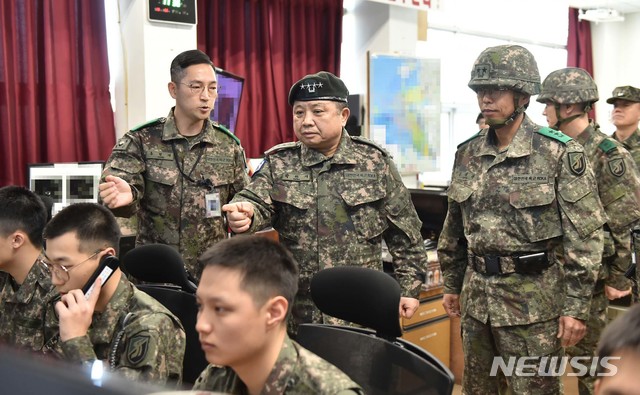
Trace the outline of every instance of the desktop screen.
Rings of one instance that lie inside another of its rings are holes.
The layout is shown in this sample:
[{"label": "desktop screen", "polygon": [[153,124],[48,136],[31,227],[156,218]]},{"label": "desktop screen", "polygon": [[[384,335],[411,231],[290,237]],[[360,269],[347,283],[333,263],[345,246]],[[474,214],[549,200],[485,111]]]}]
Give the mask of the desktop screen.
[{"label": "desktop screen", "polygon": [[214,109],[211,114],[211,119],[223,125],[235,133],[241,99],[243,90],[244,78],[238,76],[224,70],[216,68],[218,84],[218,97]]}]

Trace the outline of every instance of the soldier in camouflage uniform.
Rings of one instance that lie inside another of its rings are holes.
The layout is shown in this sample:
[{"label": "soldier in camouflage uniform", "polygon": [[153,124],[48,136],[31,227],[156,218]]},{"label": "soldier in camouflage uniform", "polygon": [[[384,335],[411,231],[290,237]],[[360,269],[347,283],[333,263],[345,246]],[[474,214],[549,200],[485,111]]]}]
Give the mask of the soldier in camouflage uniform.
[{"label": "soldier in camouflage uniform", "polygon": [[356,265],[382,270],[381,243],[384,238],[393,257],[394,273],[403,290],[399,311],[402,316],[409,318],[417,308],[421,282],[419,275],[426,266],[426,256],[420,232],[421,225],[407,189],[404,185],[392,159],[384,149],[364,138],[349,136],[344,127],[349,115],[347,104],[348,89],[340,79],[327,71],[303,77],[292,86],[289,95],[289,104],[293,106],[294,131],[300,141],[278,145],[267,151],[262,165],[255,173],[250,184],[232,200],[232,204],[224,206],[231,229],[235,232],[256,231],[271,225],[278,231],[281,241],[294,255],[301,267],[299,291],[294,304],[289,330],[293,334],[300,323],[321,322],[325,319],[310,298],[310,278],[322,268],[343,265]]},{"label": "soldier in camouflage uniform", "polygon": [[111,255],[116,255],[120,236],[120,231],[114,215],[105,207],[91,203],[78,203],[66,207],[54,216],[44,229],[46,248],[42,262],[51,274],[51,280],[61,297],[48,307],[45,325],[45,351],[63,359],[80,363],[90,363],[95,360],[102,360],[112,370],[132,380],[143,380],[161,384],[167,383],[178,384],[181,380],[186,341],[184,330],[179,320],[157,301],[131,284],[118,267],[104,284],[97,283],[92,293],[86,298],[81,289],[97,269],[102,258]]},{"label": "soldier in camouflage uniform", "polygon": [[138,127],[124,135],[116,144],[103,172],[104,182],[100,186],[100,197],[116,216],[129,217],[137,213],[138,232],[135,244],[161,243],[175,247],[183,256],[188,273],[197,281],[201,271],[196,258],[211,245],[227,236],[227,230],[219,209],[249,182],[243,150],[238,139],[223,126],[211,121],[209,117],[218,94],[214,67],[207,55],[197,50],[180,53],[171,63],[171,81],[168,85],[170,94],[177,102],[166,118],[160,118]]},{"label": "soldier in camouflage uniform", "polygon": [[[581,144],[594,172],[598,186],[598,192],[607,216],[604,235],[604,251],[600,270],[592,298],[586,335],[579,343],[566,349],[568,356],[593,357],[595,352],[599,338],[606,323],[606,312],[608,301],[628,295],[631,290],[631,282],[624,275],[631,263],[631,229],[640,218],[640,180],[636,166],[629,152],[619,143],[601,132],[596,124],[590,122],[587,114],[599,98],[596,84],[585,70],[578,68],[565,68],[551,73],[543,82],[542,91],[536,100],[546,105],[544,113],[550,126],[559,130]],[[579,391],[581,395],[593,394],[595,379],[595,375],[578,376]]]},{"label": "soldier in camouflage uniform", "polygon": [[0,342],[34,351],[40,351],[44,345],[43,320],[46,305],[56,294],[49,277],[38,262],[42,249],[42,232],[47,220],[47,213],[44,205],[37,195],[23,187],[7,186],[0,189],[0,238],[1,242],[0,261]]},{"label": "soldier in camouflage uniform", "polygon": [[[438,244],[438,255],[443,270],[445,291],[444,306],[449,316],[461,316],[464,359],[463,394],[498,394],[500,386],[496,373],[490,374],[498,356],[507,364],[510,358],[528,357],[526,374],[507,374],[506,381],[513,394],[560,394],[562,390],[559,376],[537,374],[544,360],[537,357],[561,357],[565,346],[575,345],[584,335],[591,297],[602,254],[604,211],[598,197],[594,176],[582,146],[561,132],[535,125],[525,113],[531,96],[540,92],[540,77],[535,59],[529,51],[518,45],[503,45],[485,49],[476,60],[472,69],[469,87],[476,92],[479,106],[489,126],[458,146],[448,194],[448,211]],[[566,259],[562,269],[553,252],[563,250]]]},{"label": "soldier in camouflage uniform", "polygon": [[[621,142],[626,149],[630,152],[638,168],[640,169],[640,89],[630,86],[619,86],[614,89],[611,97],[607,99],[607,103],[613,104],[613,110],[611,116],[613,124],[616,126],[616,130],[611,137]],[[640,256],[640,232],[637,228],[633,233],[634,240],[633,244],[637,258],[635,263],[638,264]],[[640,284],[640,270],[636,270],[636,285],[634,297],[636,302],[638,299],[638,289],[637,284]]]},{"label": "soldier in camouflage uniform", "polygon": [[205,266],[197,292],[199,311],[196,327],[207,359],[210,364],[202,373],[192,389],[222,392],[230,394],[363,394],[362,389],[345,374],[336,367],[302,347],[286,335],[286,322],[297,288],[298,266],[290,252],[278,243],[267,238],[253,235],[241,235],[217,244],[202,255],[201,260]]}]

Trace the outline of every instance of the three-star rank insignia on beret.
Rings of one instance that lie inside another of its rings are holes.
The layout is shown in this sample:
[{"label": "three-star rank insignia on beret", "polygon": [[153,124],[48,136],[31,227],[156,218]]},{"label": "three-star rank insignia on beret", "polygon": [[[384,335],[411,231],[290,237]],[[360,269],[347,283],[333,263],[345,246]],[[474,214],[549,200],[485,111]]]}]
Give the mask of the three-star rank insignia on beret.
[{"label": "three-star rank insignia on beret", "polygon": [[568,156],[570,171],[579,176],[585,172],[587,166],[585,157],[583,152],[569,152]]},{"label": "three-star rank insignia on beret", "polygon": [[128,341],[126,352],[126,359],[131,365],[135,366],[144,361],[149,350],[150,336],[147,334],[137,334]]},{"label": "three-star rank insignia on beret", "polygon": [[609,161],[608,164],[609,169],[612,174],[617,177],[620,177],[625,174],[626,169],[625,166],[624,162],[621,158],[617,158]]}]

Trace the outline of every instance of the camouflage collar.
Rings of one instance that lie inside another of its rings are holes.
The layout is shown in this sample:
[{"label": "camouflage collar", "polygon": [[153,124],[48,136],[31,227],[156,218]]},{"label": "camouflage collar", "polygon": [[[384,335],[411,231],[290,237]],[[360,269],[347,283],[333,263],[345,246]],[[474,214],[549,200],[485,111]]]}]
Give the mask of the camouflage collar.
[{"label": "camouflage collar", "polygon": [[294,374],[298,360],[298,353],[292,340],[286,334],[285,336],[282,347],[273,368],[270,373],[265,383],[265,387],[262,393],[277,394],[282,394],[286,393],[287,387],[292,384],[295,379]]},{"label": "camouflage collar", "polygon": [[595,130],[594,126],[590,123],[574,140],[581,144],[583,146],[594,137]]},{"label": "camouflage collar", "polygon": [[[30,303],[35,293],[37,287],[47,290],[51,297],[55,294],[55,290],[51,283],[49,275],[38,261],[36,260],[26,277],[24,282],[19,286],[18,290],[14,293],[12,298],[5,295],[6,300],[16,303],[26,304]],[[11,288],[10,284],[7,285]]]},{"label": "camouflage collar", "polygon": [[328,158],[321,153],[301,143],[301,151],[302,165],[306,167],[310,167],[318,164],[328,159],[331,159],[332,163],[341,164],[352,164],[357,163],[353,157],[353,147],[354,143],[344,129],[343,129],[339,145],[336,151],[332,157]]},{"label": "camouflage collar", "polygon": [[[634,148],[640,146],[640,128],[638,128],[635,132],[630,135],[627,139],[622,142],[621,143],[627,148]],[[611,135],[615,140],[620,142],[615,132]]]},{"label": "camouflage collar", "polygon": [[[513,138],[508,148],[506,156],[512,158],[524,157],[530,155],[532,151],[532,146],[533,132],[535,128],[535,124],[531,121],[527,115],[525,114],[521,124]],[[485,156],[483,155],[497,156],[498,152],[494,140],[495,140],[494,131],[491,129],[486,133],[479,140],[481,143],[476,153],[477,156]]]},{"label": "camouflage collar", "polygon": [[[163,125],[162,136],[162,141],[167,141],[183,139],[186,138],[180,134],[177,128],[174,115],[174,106],[170,111]],[[212,122],[209,120],[205,120],[200,140],[210,144],[214,144],[215,140],[215,131]]]},{"label": "camouflage collar", "polygon": [[119,317],[129,311],[128,305],[133,294],[133,286],[122,273],[119,283],[104,312],[100,313],[94,312],[93,319],[89,332],[89,336],[93,345],[102,344],[109,344],[116,330],[116,325],[119,321]]}]

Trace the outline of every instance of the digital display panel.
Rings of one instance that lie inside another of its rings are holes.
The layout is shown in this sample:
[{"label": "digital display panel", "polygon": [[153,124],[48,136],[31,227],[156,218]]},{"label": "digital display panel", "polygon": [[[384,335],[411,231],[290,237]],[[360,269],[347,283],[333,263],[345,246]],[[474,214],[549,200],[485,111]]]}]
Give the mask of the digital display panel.
[{"label": "digital display panel", "polygon": [[173,23],[188,24],[196,24],[196,9],[195,0],[149,0],[148,9],[148,16],[150,21],[157,21]]}]

